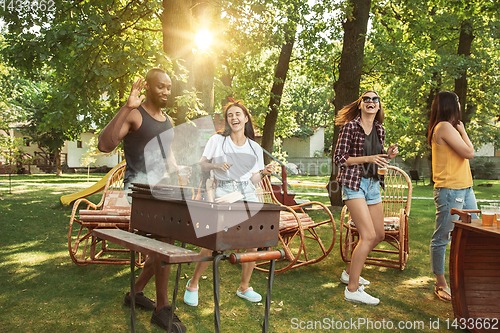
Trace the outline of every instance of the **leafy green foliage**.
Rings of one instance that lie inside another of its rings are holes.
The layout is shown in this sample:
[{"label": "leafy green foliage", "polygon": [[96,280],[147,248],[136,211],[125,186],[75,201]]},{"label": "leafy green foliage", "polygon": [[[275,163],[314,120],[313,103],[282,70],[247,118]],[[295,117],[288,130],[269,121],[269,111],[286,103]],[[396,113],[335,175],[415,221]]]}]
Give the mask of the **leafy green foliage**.
[{"label": "leafy green foliage", "polygon": [[[459,78],[463,70],[467,70],[468,80],[467,104],[465,112],[471,115],[471,121],[466,125],[474,145],[479,146],[487,142],[498,142],[498,130],[492,120],[497,112],[500,100],[498,94],[493,93],[499,89],[498,74],[499,63],[498,49],[493,46],[498,42],[493,27],[498,26],[498,5],[488,1],[468,2],[453,1],[449,2],[416,1],[392,2],[379,1],[374,3],[372,27],[366,52],[366,65],[363,86],[367,89],[376,89],[381,93],[386,113],[386,124],[388,143],[399,142],[401,155],[405,158],[410,159],[427,154],[426,134],[431,102],[435,92],[442,90],[454,90],[455,79]],[[474,37],[471,57],[457,56],[460,23],[471,18]],[[487,85],[482,78],[489,78]]]},{"label": "leafy green foliage", "polygon": [[94,126],[104,126],[112,117],[127,94],[129,84],[136,77],[145,75],[145,69],[153,65],[160,67],[169,67],[169,62],[162,53],[161,40],[161,29],[154,15],[161,11],[161,6],[156,2],[141,3],[134,1],[126,2],[104,1],[85,1],[77,3],[67,2],[55,2],[56,10],[40,18],[37,13],[24,12],[14,17],[8,13],[4,13],[8,29],[5,45],[2,52],[11,65],[23,71],[27,77],[37,82],[44,81],[45,87],[35,96],[30,96],[32,103],[18,101],[19,106],[29,111],[28,119],[33,126],[30,134],[52,150],[62,146],[63,142]]}]

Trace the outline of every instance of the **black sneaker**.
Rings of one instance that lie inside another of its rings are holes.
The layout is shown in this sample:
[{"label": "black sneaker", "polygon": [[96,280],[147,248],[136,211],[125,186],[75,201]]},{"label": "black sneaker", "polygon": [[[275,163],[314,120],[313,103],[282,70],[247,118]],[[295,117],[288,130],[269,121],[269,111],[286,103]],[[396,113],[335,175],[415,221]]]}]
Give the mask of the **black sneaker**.
[{"label": "black sneaker", "polygon": [[[136,307],[140,307],[146,310],[154,310],[156,306],[156,303],[144,295],[143,292],[137,292],[135,296],[135,305]],[[127,292],[124,300],[124,304],[127,306],[131,306],[131,301],[130,292]]]},{"label": "black sneaker", "polygon": [[[171,308],[170,306],[164,306],[158,313],[154,310],[151,318],[151,322],[157,325],[166,330],[168,329],[168,323],[170,318]],[[175,313],[173,315],[172,328],[171,333],[185,333],[187,330],[186,326],[182,323]]]}]

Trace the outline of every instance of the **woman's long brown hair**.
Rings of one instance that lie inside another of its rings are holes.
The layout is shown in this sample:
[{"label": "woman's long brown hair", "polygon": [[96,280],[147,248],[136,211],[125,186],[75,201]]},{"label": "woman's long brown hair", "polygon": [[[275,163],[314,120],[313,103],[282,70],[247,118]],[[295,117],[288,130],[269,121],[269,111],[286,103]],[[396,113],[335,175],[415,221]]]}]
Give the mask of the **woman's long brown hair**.
[{"label": "woman's long brown hair", "polygon": [[[248,120],[245,125],[244,130],[244,135],[251,140],[255,141],[255,134],[252,119],[247,108],[242,104],[241,100],[235,101],[231,98],[227,98],[231,101],[225,106],[223,114],[224,120],[224,129],[219,130],[217,133],[225,137],[222,145],[222,149],[224,152],[224,145],[227,137],[230,136],[232,130],[230,126],[227,118],[227,114],[230,109],[234,107],[239,107],[244,113],[247,116]],[[250,147],[253,151],[256,157],[257,155],[251,144]]]},{"label": "woman's long brown hair", "polygon": [[461,122],[461,114],[460,105],[458,97],[455,92],[447,91],[442,91],[435,95],[431,108],[431,111],[428,129],[427,140],[428,144],[431,145],[432,137],[435,127],[439,122],[446,121],[450,122],[455,128],[460,120]]},{"label": "woman's long brown hair", "polygon": [[[379,96],[377,92],[369,90],[363,93],[357,100],[346,106],[345,106],[340,110],[335,118],[335,124],[341,126],[361,115],[361,111],[359,107],[362,101],[362,98],[368,93],[374,93]],[[381,101],[379,101],[379,110],[377,113],[375,118],[378,122],[383,123],[384,117],[384,113]]]},{"label": "woman's long brown hair", "polygon": [[235,101],[231,98],[229,103],[225,106],[223,114],[224,122],[224,129],[219,130],[217,133],[221,135],[226,137],[231,134],[231,128],[229,125],[227,118],[227,112],[233,107],[238,107],[243,110],[245,116],[249,119],[245,125],[244,132],[245,136],[255,141],[255,134],[252,119],[247,108],[242,104],[241,100]]}]

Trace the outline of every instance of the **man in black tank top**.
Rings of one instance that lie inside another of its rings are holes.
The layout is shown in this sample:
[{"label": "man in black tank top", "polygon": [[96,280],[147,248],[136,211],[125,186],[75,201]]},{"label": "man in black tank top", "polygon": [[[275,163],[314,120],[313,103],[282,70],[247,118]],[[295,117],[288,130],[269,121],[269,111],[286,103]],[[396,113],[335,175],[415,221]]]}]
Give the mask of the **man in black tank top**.
[{"label": "man in black tank top", "polygon": [[[161,69],[152,69],[147,73],[145,84],[142,78],[133,83],[130,95],[126,103],[102,131],[99,136],[98,149],[103,152],[112,152],[123,139],[126,163],[127,163],[124,182],[126,191],[132,182],[150,183],[155,184],[162,178],[167,168],[165,161],[169,167],[178,168],[170,147],[173,137],[173,123],[171,118],[161,111],[166,106],[167,100],[171,93],[171,81],[167,74]],[[148,258],[135,284],[136,298],[136,305],[154,311],[150,321],[167,330],[171,309],[167,293],[170,265],[161,266],[161,261]],[[156,275],[156,288],[157,304],[143,295],[142,291],[153,275]],[[178,333],[183,333],[187,330],[175,314],[172,324],[173,332]],[[125,297],[125,304],[129,306],[131,298],[128,292]],[[146,91],[146,96],[140,94],[144,87]]]}]

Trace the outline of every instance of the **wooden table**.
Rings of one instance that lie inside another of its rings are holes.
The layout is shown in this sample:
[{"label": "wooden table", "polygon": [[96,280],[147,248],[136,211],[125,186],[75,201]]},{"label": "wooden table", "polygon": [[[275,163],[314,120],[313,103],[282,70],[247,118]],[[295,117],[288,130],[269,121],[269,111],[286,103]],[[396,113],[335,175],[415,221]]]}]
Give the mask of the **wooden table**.
[{"label": "wooden table", "polygon": [[452,236],[449,271],[450,271],[450,282],[452,294],[452,301],[455,318],[456,328],[468,329],[473,332],[500,332],[500,230],[495,224],[491,227],[482,226],[481,219],[474,219],[470,222],[454,221],[455,225]]}]

